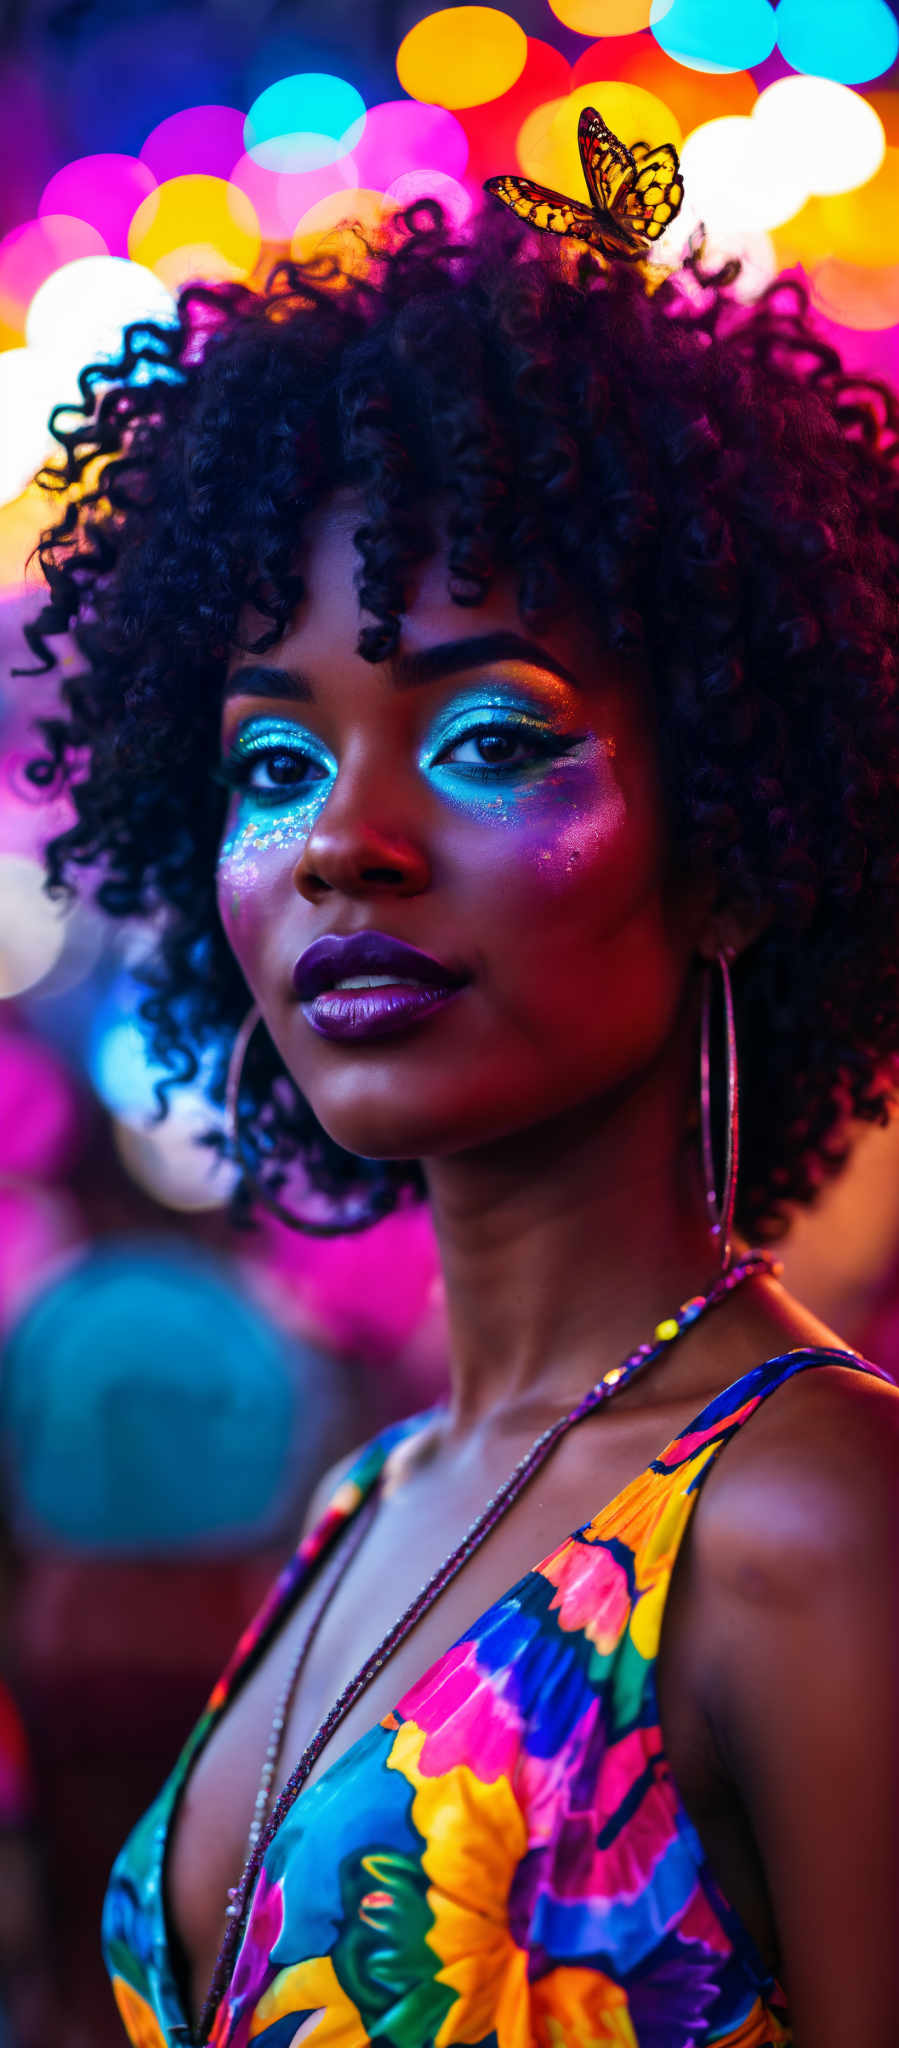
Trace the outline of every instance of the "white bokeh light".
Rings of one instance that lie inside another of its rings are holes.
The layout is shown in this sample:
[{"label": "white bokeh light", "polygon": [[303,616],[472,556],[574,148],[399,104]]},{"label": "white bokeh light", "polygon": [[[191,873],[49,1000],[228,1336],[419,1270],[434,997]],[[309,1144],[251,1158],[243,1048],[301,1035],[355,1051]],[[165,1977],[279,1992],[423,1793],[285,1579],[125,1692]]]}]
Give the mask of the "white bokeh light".
[{"label": "white bokeh light", "polygon": [[881,166],[886,148],[884,128],[877,111],[859,93],[828,78],[796,74],[777,80],[760,94],[749,118],[758,133],[764,154],[779,166],[783,177],[804,184],[806,195],[836,195],[866,183]]},{"label": "white bokeh light", "polygon": [[66,358],[77,367],[95,359],[104,360],[119,352],[123,328],[129,323],[145,319],[169,325],[175,323],[175,302],[169,288],[145,265],[123,257],[91,256],[63,265],[44,281],[32,299],[24,327],[29,348]]},{"label": "white bokeh light", "polygon": [[752,233],[767,230],[790,219],[804,204],[810,188],[799,163],[782,160],[778,147],[771,147],[768,137],[750,116],[725,116],[703,123],[686,138],[681,155],[684,180],[693,208],[714,240],[726,240],[729,232]]},{"label": "white bokeh light", "polygon": [[55,446],[49,428],[49,416],[54,405],[78,392],[70,360],[26,348],[16,348],[0,352],[0,418],[3,424],[0,439],[0,503],[6,503],[18,497]]},{"label": "white bokeh light", "polygon": [[39,862],[20,854],[0,855],[0,1000],[17,996],[39,984],[54,966],[62,951],[65,940],[65,907],[51,902],[44,892],[44,869]]}]

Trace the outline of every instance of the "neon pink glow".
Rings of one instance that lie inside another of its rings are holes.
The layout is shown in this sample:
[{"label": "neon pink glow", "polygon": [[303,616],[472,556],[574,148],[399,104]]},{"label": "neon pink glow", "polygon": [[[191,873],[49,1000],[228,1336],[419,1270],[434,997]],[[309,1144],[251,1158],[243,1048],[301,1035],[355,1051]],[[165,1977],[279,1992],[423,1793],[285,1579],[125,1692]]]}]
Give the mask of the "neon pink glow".
[{"label": "neon pink glow", "polygon": [[131,220],[140,203],[155,186],[156,180],[148,165],[134,156],[114,153],[103,153],[78,159],[66,165],[49,180],[39,203],[39,216],[64,214],[77,217],[94,227],[102,236],[109,254],[128,257],[127,235]]},{"label": "neon pink glow", "polygon": [[405,172],[387,188],[387,196],[400,207],[405,207],[421,197],[433,197],[441,204],[453,230],[461,229],[469,219],[474,209],[474,195],[462,183],[440,171],[422,169]]},{"label": "neon pink glow", "polygon": [[402,175],[425,167],[440,171],[457,180],[463,176],[468,163],[468,141],[462,124],[452,113],[441,107],[410,100],[399,100],[377,104],[368,110],[361,139],[353,145],[352,158],[356,168],[355,183],[364,188],[384,191]]},{"label": "neon pink glow", "polygon": [[199,105],[182,110],[159,123],[149,134],[140,152],[140,158],[160,183],[177,176],[199,173],[227,178],[243,150],[244,114],[237,109],[222,105]]},{"label": "neon pink glow", "polygon": [[301,218],[309,208],[339,189],[358,186],[354,160],[348,157],[324,167],[303,172],[281,172],[265,167],[245,152],[230,172],[230,181],[250,199],[256,211],[264,239],[271,241],[287,241]]},{"label": "neon pink glow", "polygon": [[10,231],[0,242],[0,321],[12,328],[22,328],[29,305],[40,285],[60,267],[83,257],[109,254],[107,244],[98,229],[81,219],[61,213],[29,221]]}]

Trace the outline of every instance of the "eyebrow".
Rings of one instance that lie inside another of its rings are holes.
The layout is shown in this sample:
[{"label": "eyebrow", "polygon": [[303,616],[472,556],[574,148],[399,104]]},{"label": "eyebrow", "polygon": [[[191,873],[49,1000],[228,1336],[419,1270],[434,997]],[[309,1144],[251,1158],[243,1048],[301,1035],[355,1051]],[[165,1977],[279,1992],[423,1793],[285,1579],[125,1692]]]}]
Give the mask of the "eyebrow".
[{"label": "eyebrow", "polygon": [[[481,635],[466,637],[393,657],[388,664],[392,683],[399,689],[419,687],[471,668],[506,661],[519,661],[548,672],[578,689],[580,680],[540,644],[508,628]],[[301,671],[264,664],[247,665],[234,671],[225,684],[224,699],[244,695],[304,702],[314,701],[315,693],[310,681]]]}]

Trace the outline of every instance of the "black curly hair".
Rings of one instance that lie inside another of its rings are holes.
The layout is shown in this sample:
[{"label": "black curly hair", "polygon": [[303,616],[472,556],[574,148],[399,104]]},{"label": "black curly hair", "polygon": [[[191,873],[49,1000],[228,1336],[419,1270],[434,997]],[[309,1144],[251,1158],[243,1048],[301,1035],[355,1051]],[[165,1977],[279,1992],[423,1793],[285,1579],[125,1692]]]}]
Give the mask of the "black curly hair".
[{"label": "black curly hair", "polygon": [[[778,283],[747,308],[698,261],[651,294],[639,273],[531,233],[498,209],[454,241],[435,202],[420,202],[396,218],[390,243],[360,259],[361,237],[305,267],[282,261],[263,285],[190,286],[181,293],[177,326],[132,325],[118,363],[81,374],[82,407],[53,417],[63,459],[41,472],[61,511],[38,545],[50,597],[26,638],[46,670],[52,637],[71,630],[84,665],[62,681],[60,714],[40,722],[46,753],[30,767],[35,782],[69,784],[77,819],[47,850],[50,893],[71,890],[74,870],[101,862],[97,901],[113,916],[162,911],[158,961],[143,1009],[170,1088],[196,1075],[198,1051],[219,1048],[211,1095],[220,1099],[228,1050],[249,998],[217,916],[213,877],[226,797],[214,776],[217,717],[226,659],[248,600],[270,623],[255,649],[279,639],[305,590],[296,555],[304,520],[339,484],[357,487],[367,510],[358,536],[361,654],[378,663],[397,645],[411,566],[434,547],[423,512],[436,495],[449,505],[449,588],[457,603],[477,606],[501,565],[517,573],[522,617],[536,623],[577,594],[605,646],[643,653],[654,683],[674,850],[685,863],[710,858],[725,896],[768,908],[769,921],[734,973],[744,1106],[739,1224],[750,1236],[770,1236],[845,1158],[852,1119],[886,1120],[899,1048],[898,403],[885,385],[849,376],[816,331],[799,285]],[[299,1148],[315,1188],[335,1198],[364,1183],[369,1219],[423,1184],[418,1164],[359,1162],[324,1135],[262,1034],[246,1080],[268,1152],[283,1160]]]}]

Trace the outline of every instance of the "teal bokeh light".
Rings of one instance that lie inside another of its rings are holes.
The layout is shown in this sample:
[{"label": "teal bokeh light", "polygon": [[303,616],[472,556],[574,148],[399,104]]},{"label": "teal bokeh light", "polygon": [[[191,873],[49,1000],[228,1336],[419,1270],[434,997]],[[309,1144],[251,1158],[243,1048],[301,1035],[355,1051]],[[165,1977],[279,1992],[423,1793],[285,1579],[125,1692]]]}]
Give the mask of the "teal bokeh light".
[{"label": "teal bokeh light", "polygon": [[694,69],[713,71],[733,71],[751,68],[764,62],[774,48],[777,18],[769,0],[652,0],[650,28],[660,47],[675,60]]},{"label": "teal bokeh light", "polygon": [[257,163],[277,172],[307,171],[323,167],[351,151],[361,136],[365,120],[365,104],[359,92],[348,82],[331,74],[308,72],[282,78],[264,90],[253,103],[247,115],[244,128],[245,149]]},{"label": "teal bokeh light", "polygon": [[778,45],[784,58],[795,70],[817,74],[845,84],[857,84],[877,78],[892,66],[899,51],[899,27],[885,0],[803,0],[780,0],[776,20]]}]

